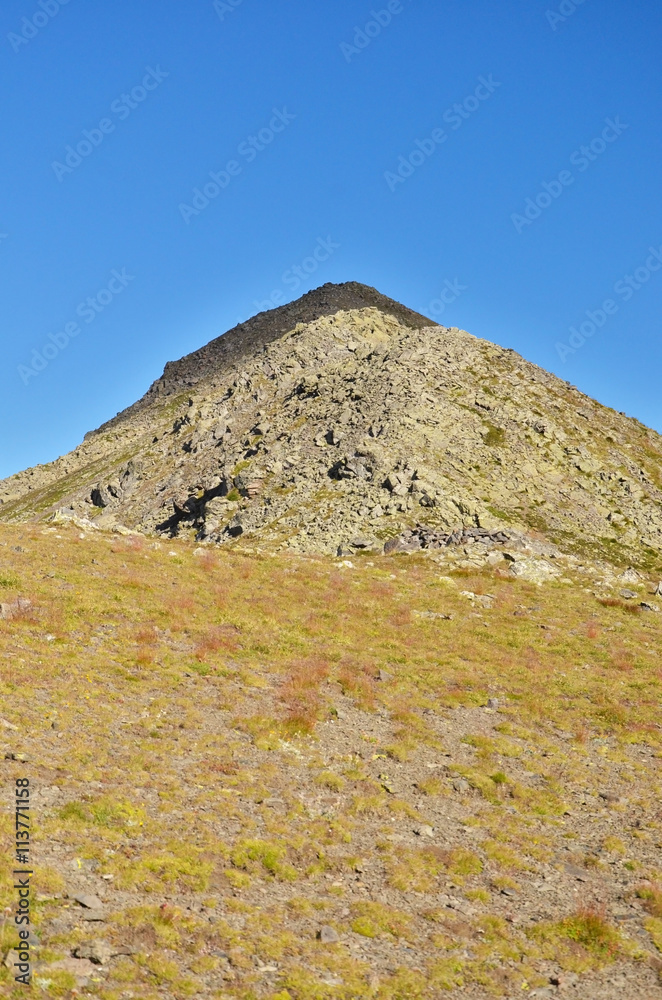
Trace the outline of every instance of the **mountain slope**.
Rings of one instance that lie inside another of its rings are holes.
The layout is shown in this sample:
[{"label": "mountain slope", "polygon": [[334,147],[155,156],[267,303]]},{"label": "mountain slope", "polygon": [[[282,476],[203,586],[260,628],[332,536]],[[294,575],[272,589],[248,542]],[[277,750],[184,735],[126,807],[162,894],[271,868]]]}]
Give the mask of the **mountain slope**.
[{"label": "mountain slope", "polygon": [[613,562],[658,568],[662,546],[662,440],[657,433],[603,406],[515,354],[458,329],[440,327],[366,287],[351,283],[323,286],[297,302],[260,315],[167,368],[141,400],[88,436],[78,449],[48,466],[26,471],[0,483],[0,520],[42,518],[65,506],[105,524],[221,542],[252,539],[261,545],[333,553],[357,546],[374,548],[420,525],[446,536],[463,528],[532,530],[565,550],[578,550]]},{"label": "mountain slope", "polygon": [[[33,975],[42,998],[70,997],[73,988],[100,999],[182,1000],[364,1000],[487,1000],[517,996],[621,1000],[662,1000],[662,914],[660,779],[661,616],[628,602],[590,596],[581,575],[538,587],[497,567],[441,574],[435,558],[336,560],[250,553],[228,546],[213,549],[59,525],[0,525],[0,732],[6,786],[30,779]],[[0,995],[18,1000],[26,994],[14,981],[17,893],[10,863],[0,875]],[[15,820],[7,805],[0,819],[8,860],[13,860]],[[639,601],[651,602],[651,581],[639,582]]]}]

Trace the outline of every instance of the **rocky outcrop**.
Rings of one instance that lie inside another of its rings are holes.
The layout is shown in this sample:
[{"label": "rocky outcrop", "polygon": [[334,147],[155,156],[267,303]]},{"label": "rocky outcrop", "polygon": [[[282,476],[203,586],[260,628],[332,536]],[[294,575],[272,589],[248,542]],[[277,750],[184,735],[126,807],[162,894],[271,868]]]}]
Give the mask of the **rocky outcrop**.
[{"label": "rocky outcrop", "polygon": [[509,351],[454,328],[442,328],[369,289],[353,284],[323,287],[298,302],[259,316],[171,366],[139,402],[87,437],[78,449],[49,466],[29,470],[0,483],[0,520],[44,518],[63,506],[103,527],[117,524],[147,532],[194,537],[205,544],[251,543],[266,547],[333,553],[362,549],[430,549],[458,545],[500,545],[514,531],[615,563],[656,566],[662,549],[662,442],[658,434],[588,398],[573,387]]}]

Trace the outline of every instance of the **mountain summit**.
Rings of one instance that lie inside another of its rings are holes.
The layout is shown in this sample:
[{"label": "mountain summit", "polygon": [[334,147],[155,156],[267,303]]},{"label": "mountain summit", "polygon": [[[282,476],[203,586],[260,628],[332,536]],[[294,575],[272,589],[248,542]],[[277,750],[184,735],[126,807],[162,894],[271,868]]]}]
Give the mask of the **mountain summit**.
[{"label": "mountain summit", "polygon": [[140,400],[95,431],[73,453],[0,482],[0,521],[44,519],[63,509],[66,516],[86,517],[101,526],[119,525],[146,532],[195,537],[204,543],[231,543],[238,538],[262,546],[333,554],[360,548],[417,548],[525,532],[567,551],[576,551],[619,564],[657,568],[662,550],[662,439],[656,432],[600,404],[514,353],[454,327],[444,328],[366,286],[353,282],[317,288],[294,303],[260,314],[172,364]]}]

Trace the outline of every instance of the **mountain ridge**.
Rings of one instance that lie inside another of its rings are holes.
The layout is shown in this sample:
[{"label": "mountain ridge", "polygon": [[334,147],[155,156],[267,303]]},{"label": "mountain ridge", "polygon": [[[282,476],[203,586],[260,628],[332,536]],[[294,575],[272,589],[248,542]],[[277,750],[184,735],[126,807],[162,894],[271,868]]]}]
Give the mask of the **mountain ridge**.
[{"label": "mountain ridge", "polygon": [[171,394],[173,386],[190,388],[205,377],[214,373],[219,364],[238,360],[247,354],[261,349],[271,340],[283,335],[299,322],[309,322],[342,309],[353,308],[377,307],[414,328],[430,325],[432,321],[368,286],[355,282],[346,282],[341,284],[328,283],[310,291],[291,303],[261,312],[178,360],[166,363],[163,374],[153,383],[142,397],[95,430],[87,433],[86,437],[113,427],[126,416],[144,407],[161,395],[165,397]]}]

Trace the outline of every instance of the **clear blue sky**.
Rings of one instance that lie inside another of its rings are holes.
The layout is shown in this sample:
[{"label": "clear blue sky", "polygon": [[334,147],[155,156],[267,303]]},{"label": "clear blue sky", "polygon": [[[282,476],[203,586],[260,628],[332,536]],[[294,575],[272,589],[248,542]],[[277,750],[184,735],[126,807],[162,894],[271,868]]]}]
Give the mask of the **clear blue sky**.
[{"label": "clear blue sky", "polygon": [[[611,406],[662,430],[661,343],[662,271],[650,248],[662,255],[661,144],[662,7],[652,0],[401,0],[227,0],[115,0],[111,3],[47,0],[5,0],[0,11],[0,84],[2,88],[0,406],[0,476],[55,458],[143,393],[164,366],[256,312],[269,297],[285,302],[326,281],[360,280],[429,315],[516,350]],[[595,331],[571,353],[559,349],[583,321]]]}]

